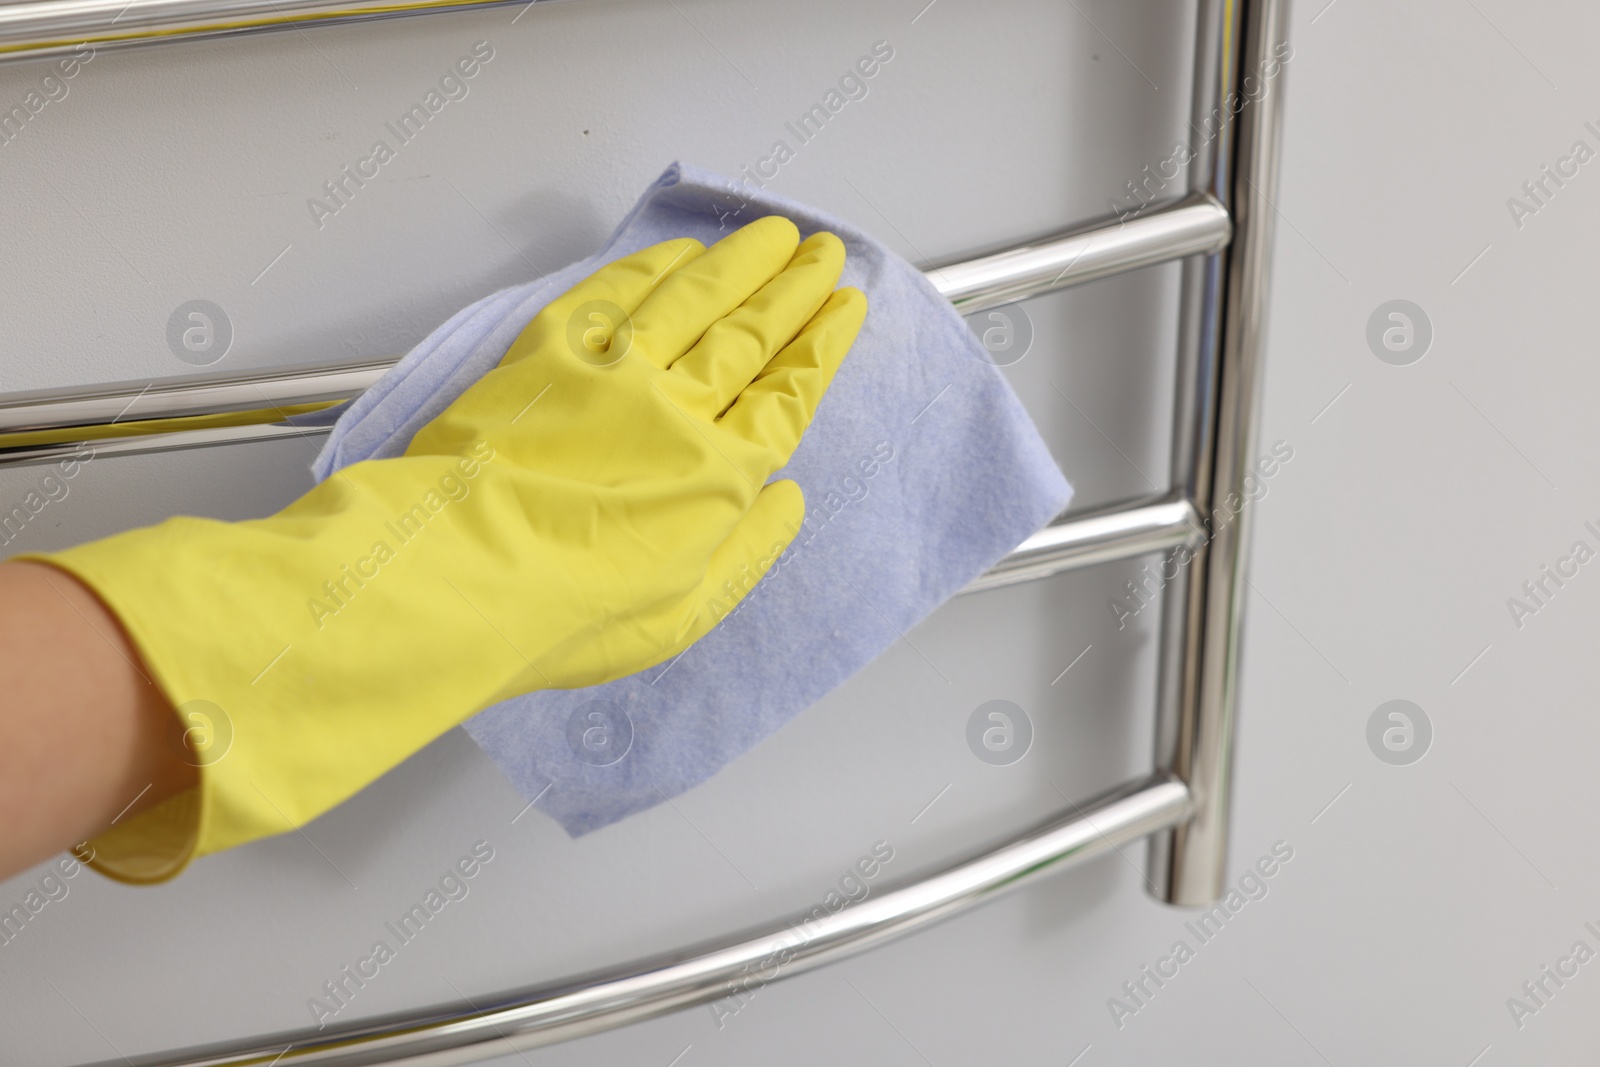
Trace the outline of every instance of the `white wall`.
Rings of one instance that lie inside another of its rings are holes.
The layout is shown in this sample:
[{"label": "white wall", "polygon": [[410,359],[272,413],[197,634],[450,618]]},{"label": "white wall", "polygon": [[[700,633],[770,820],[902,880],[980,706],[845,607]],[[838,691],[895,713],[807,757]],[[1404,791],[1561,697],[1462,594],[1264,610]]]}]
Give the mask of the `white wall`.
[{"label": "white wall", "polygon": [[[1574,1064],[1594,1042],[1591,966],[1517,1030],[1504,1001],[1600,921],[1600,867],[1582,846],[1595,800],[1592,645],[1600,580],[1577,577],[1519,631],[1504,601],[1598,520],[1586,269],[1600,202],[1586,168],[1518,230],[1504,200],[1585,131],[1595,13],[1577,5],[1339,0],[1295,10],[1262,447],[1283,439],[1295,452],[1256,509],[1232,867],[1240,872],[1282,840],[1295,850],[1268,887],[1119,1030],[1106,1001],[1182,936],[1191,915],[1156,904],[1141,889],[1142,848],[1097,862],[873,954],[769,987],[721,1026],[705,1007],[508,1061],[536,1064],[1045,1064],[1442,1062]],[[186,373],[163,336],[173,307],[203,297],[228,311],[237,340],[218,370],[396,354],[471,298],[592,250],[647,181],[675,157],[730,171],[754,159],[876,39],[891,41],[896,59],[780,177],[777,187],[868,227],[912,260],[946,259],[1103,213],[1106,198],[1184,135],[1192,4],[943,0],[879,0],[791,5],[710,0],[586,1],[98,55],[0,156],[6,190],[4,391]],[[1120,564],[951,603],[832,697],[685,798],[575,842],[524,804],[468,740],[453,733],[315,825],[202,862],[170,886],[133,890],[83,875],[0,953],[0,1060],[66,1065],[311,1023],[305,1001],[480,837],[497,851],[471,890],[357,998],[349,1015],[457,1000],[641,955],[810,906],[877,839],[896,848],[885,880],[935,866],[1145,768],[1153,691],[1153,616],[1118,632],[1105,602],[1137,568]],[[1164,483],[1177,269],[1168,266],[1031,302],[1035,348],[1011,373],[1086,507]],[[304,488],[310,446],[291,442],[98,461],[16,548],[65,544],[184,510],[237,518],[273,510]],[[470,89],[319,232],[304,202],[480,39],[496,52]],[[970,710],[994,697],[1021,703],[1037,729],[1034,750],[1010,768],[974,760],[962,734]],[[1425,308],[1436,338],[1421,362],[1397,368],[1367,350],[1367,316],[1394,297]],[[1422,705],[1436,734],[1420,763],[1390,767],[1366,747],[1367,718],[1394,697]],[[22,99],[43,68],[0,67],[0,107]],[[0,471],[0,503],[22,496],[33,474]],[[32,874],[0,884],[0,906],[23,897]]]}]

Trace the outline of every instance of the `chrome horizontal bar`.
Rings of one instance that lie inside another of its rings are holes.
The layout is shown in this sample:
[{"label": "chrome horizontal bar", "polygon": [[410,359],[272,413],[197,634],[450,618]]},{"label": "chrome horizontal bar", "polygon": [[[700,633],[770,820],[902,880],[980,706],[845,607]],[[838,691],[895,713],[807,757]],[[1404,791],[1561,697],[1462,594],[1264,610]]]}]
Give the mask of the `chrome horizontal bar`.
[{"label": "chrome horizontal bar", "polygon": [[112,438],[50,443],[0,450],[0,468],[46,463],[91,451],[95,457],[144,454],[184,450],[211,445],[239,444],[285,438],[314,438],[329,432],[328,426],[300,426],[280,422],[228,426]]},{"label": "chrome horizontal bar", "polygon": [[0,61],[67,54],[86,44],[95,49],[215,37],[303,27],[307,23],[345,23],[384,18],[554,0],[29,0],[0,4]]},{"label": "chrome horizontal bar", "polygon": [[[128,428],[143,421],[262,411],[274,413],[281,409],[324,401],[340,401],[354,397],[376,383],[397,361],[391,359],[318,368],[299,367],[231,376],[189,376],[110,384],[89,389],[40,391],[0,397],[0,448],[6,435],[82,428],[84,440],[92,440],[109,428]],[[12,457],[0,452],[0,463]]]},{"label": "chrome horizontal bar", "polygon": [[[1202,535],[1197,512],[1188,500],[1160,497],[1064,517],[1033,535],[988,571],[959,591],[965,594],[1041,579],[1055,574],[1196,542]],[[94,456],[188,448],[206,442],[206,435],[226,434],[228,442],[312,436],[327,432],[326,427],[301,427],[279,423],[93,441]],[[57,443],[30,447],[0,461],[41,463],[81,454],[84,443]]]},{"label": "chrome horizontal bar", "polygon": [[1151,209],[1130,220],[1095,224],[994,254],[925,271],[931,282],[964,315],[1113,275],[1193,255],[1218,251],[1227,245],[1232,234],[1228,211],[1211,195],[1200,193],[1161,208]]},{"label": "chrome horizontal bar", "polygon": [[1188,543],[1197,543],[1204,536],[1198,514],[1190,502],[1180,497],[1168,496],[1068,516],[1037,532],[985,574],[964,587],[963,594],[1039,579],[1064,571],[1142,555]]},{"label": "chrome horizontal bar", "polygon": [[[1202,536],[1197,512],[1188,500],[1166,497],[1119,505],[1082,514],[1070,514],[1034,534],[984,574],[959,591],[962,595],[1045,578],[1059,573],[1121,559],[1132,558],[1187,543],[1196,544]],[[37,445],[2,456],[0,463],[42,463],[82,454],[82,448],[92,447],[95,457],[183,449],[203,444],[314,436],[327,432],[327,427],[306,427],[283,424],[264,424],[115,439]],[[208,435],[226,435],[226,442],[209,442]]]},{"label": "chrome horizontal bar", "polygon": [[[184,377],[109,385],[90,390],[53,390],[0,397],[0,466],[49,460],[61,452],[49,446],[69,441],[116,438],[120,444],[100,451],[123,454],[261,439],[284,435],[261,432],[261,424],[281,423],[289,410],[350,399],[374,384],[396,361],[391,359],[328,367],[283,369],[223,377]],[[1150,211],[1126,223],[1105,223],[977,259],[928,269],[925,276],[965,314],[1220,247],[1229,239],[1228,216],[1213,199],[1202,196]],[[221,416],[233,416],[232,425],[172,426],[166,420],[181,419],[219,421]]]},{"label": "chrome horizontal bar", "polygon": [[981,905],[1046,873],[1059,871],[1186,820],[1191,809],[1188,789],[1173,777],[1160,773],[1123,785],[1056,816],[995,847],[927,876],[834,913],[822,908],[726,940],[541,987],[498,994],[483,1006],[443,1006],[340,1027],[332,1026],[148,1056],[124,1057],[95,1067],[239,1067],[274,1064],[278,1067],[368,1067],[405,1064],[409,1067],[448,1067],[515,1053],[654,1017],[680,1008],[708,1002],[838,961]]}]

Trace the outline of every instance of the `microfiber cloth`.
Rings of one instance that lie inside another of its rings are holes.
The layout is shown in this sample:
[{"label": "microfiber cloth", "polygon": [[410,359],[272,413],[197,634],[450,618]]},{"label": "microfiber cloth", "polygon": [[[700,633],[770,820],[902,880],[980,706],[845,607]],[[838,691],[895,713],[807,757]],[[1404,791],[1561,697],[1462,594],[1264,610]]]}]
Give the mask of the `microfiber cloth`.
[{"label": "microfiber cloth", "polygon": [[818,210],[696,168],[674,164],[653,183],[598,253],[540,280],[493,294],[453,316],[340,415],[313,469],[319,479],[352,462],[401,455],[414,434],[498,362],[540,308],[605,263],[667,239],[694,236],[708,246],[743,224],[772,213],[789,217],[804,235],[827,229],[841,238],[848,250],[842,285],[856,285],[869,297],[867,320],[789,465],[775,477],[798,481],[810,514],[788,551],[727,618],[678,658],[635,675],[583,690],[533,692],[486,709],[463,726],[524,795],[576,837],[662,802],[702,782],[850,677],[973,579],[1064,510],[1072,492],[1019,401],[962,318],[917,270],[863,231]]}]

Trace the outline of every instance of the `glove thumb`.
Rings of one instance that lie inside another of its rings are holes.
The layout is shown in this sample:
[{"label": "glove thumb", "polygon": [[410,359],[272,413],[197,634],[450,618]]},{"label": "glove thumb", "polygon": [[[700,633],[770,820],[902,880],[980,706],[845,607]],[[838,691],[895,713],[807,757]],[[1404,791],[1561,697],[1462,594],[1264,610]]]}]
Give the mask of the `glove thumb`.
[{"label": "glove thumb", "polygon": [[785,480],[768,484],[760,491],[749,509],[724,542],[713,554],[697,598],[700,609],[695,616],[686,645],[700,639],[733,611],[777,562],[800,530],[805,517],[805,502],[802,490],[795,481]]}]

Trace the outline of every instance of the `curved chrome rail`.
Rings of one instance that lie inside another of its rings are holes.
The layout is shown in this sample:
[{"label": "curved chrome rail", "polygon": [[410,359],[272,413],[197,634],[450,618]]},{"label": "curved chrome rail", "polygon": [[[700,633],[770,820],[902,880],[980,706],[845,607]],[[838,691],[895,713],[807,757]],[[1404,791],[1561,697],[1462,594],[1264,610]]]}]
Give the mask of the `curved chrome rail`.
[{"label": "curved chrome rail", "polygon": [[439,1067],[473,1062],[570,1039],[718,999],[849,956],[973,908],[1046,873],[1058,871],[1155,832],[1180,824],[1190,813],[1189,789],[1170,775],[1159,773],[1084,802],[988,851],[837,912],[810,913],[711,944],[542,987],[499,994],[484,1004],[433,1008],[345,1026],[297,1032],[104,1062],[96,1067],[368,1067],[376,1064]]}]

